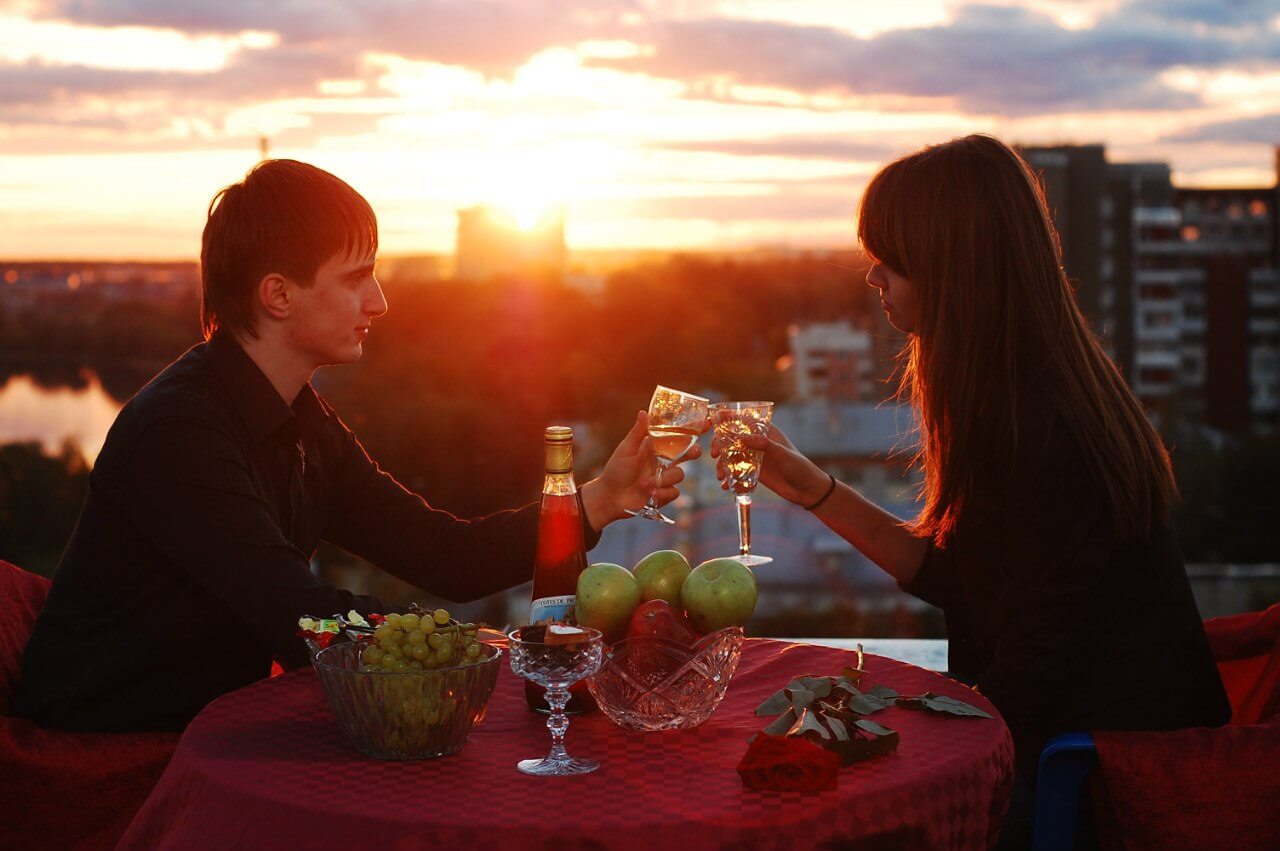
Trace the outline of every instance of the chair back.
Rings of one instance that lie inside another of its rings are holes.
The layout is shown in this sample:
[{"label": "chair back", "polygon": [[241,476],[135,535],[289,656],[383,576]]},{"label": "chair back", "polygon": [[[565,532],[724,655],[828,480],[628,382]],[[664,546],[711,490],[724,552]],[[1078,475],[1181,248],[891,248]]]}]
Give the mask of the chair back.
[{"label": "chair back", "polygon": [[23,653],[31,634],[36,618],[43,606],[51,584],[49,579],[22,569],[6,561],[0,560],[0,715],[7,715],[20,678]]},{"label": "chair back", "polygon": [[1206,620],[1204,624],[1207,636],[1232,708],[1231,724],[1235,726],[1258,724],[1280,714],[1280,602],[1263,611]]}]

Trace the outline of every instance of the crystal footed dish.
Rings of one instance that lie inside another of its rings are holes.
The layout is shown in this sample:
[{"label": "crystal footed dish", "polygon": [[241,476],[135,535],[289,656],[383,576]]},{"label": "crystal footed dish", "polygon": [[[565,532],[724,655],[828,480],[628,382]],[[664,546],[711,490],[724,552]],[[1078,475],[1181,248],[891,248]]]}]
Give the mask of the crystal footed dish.
[{"label": "crystal footed dish", "polygon": [[462,747],[473,727],[482,720],[497,680],[503,651],[493,645],[481,643],[482,655],[478,661],[447,668],[396,672],[361,670],[362,642],[335,643],[317,653],[313,664],[339,726],[361,753],[378,759],[409,760],[435,758],[454,753]]},{"label": "crystal footed dish", "polygon": [[663,638],[632,638],[617,642],[608,649],[603,666],[588,682],[590,691],[599,707],[613,722],[626,729],[641,731],[688,729],[700,725],[712,715],[722,700],[739,663],[744,636],[741,628],[733,627],[708,634],[691,647]]}]

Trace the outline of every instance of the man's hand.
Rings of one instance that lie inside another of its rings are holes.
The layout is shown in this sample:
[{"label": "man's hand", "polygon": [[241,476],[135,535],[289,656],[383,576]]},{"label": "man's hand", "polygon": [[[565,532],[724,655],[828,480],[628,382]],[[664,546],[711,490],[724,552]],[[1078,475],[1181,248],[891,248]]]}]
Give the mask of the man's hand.
[{"label": "man's hand", "polygon": [[[625,510],[636,510],[644,505],[653,491],[659,467],[647,433],[648,423],[647,412],[640,411],[632,428],[615,449],[599,477],[581,486],[582,498],[588,521],[595,530],[602,530],[608,523],[627,516]],[[667,469],[663,474],[656,493],[656,501],[659,506],[669,503],[680,495],[676,485],[686,476],[678,464],[701,457],[701,449],[696,443],[678,462]]]}]

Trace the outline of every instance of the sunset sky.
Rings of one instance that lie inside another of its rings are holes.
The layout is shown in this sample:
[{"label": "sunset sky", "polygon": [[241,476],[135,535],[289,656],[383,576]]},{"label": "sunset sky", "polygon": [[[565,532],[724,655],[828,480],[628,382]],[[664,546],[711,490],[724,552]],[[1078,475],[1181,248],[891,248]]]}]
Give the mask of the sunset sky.
[{"label": "sunset sky", "polygon": [[1274,143],[1280,142],[1280,3],[1275,0],[1008,0],[328,0],[273,0],[267,3],[191,0],[0,0],[0,258],[193,258],[209,197],[257,161],[259,135],[269,136],[272,155],[304,159],[339,174],[369,198],[380,216],[384,253],[450,251],[458,206],[490,201],[527,217],[553,202],[566,205],[570,247],[851,246],[853,209],[865,178],[886,158],[967,132],[992,132],[1012,142],[1104,142],[1112,160],[1166,159],[1183,185],[1272,183]]}]

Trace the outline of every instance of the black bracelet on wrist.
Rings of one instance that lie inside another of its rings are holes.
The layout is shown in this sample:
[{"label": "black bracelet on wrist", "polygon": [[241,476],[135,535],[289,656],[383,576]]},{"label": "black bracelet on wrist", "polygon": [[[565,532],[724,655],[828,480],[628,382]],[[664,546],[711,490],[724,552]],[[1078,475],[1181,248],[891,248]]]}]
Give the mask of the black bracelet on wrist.
[{"label": "black bracelet on wrist", "polygon": [[835,490],[837,482],[833,474],[829,473],[830,483],[828,488],[822,497],[812,504],[804,507],[806,511],[813,511],[825,503]]}]

